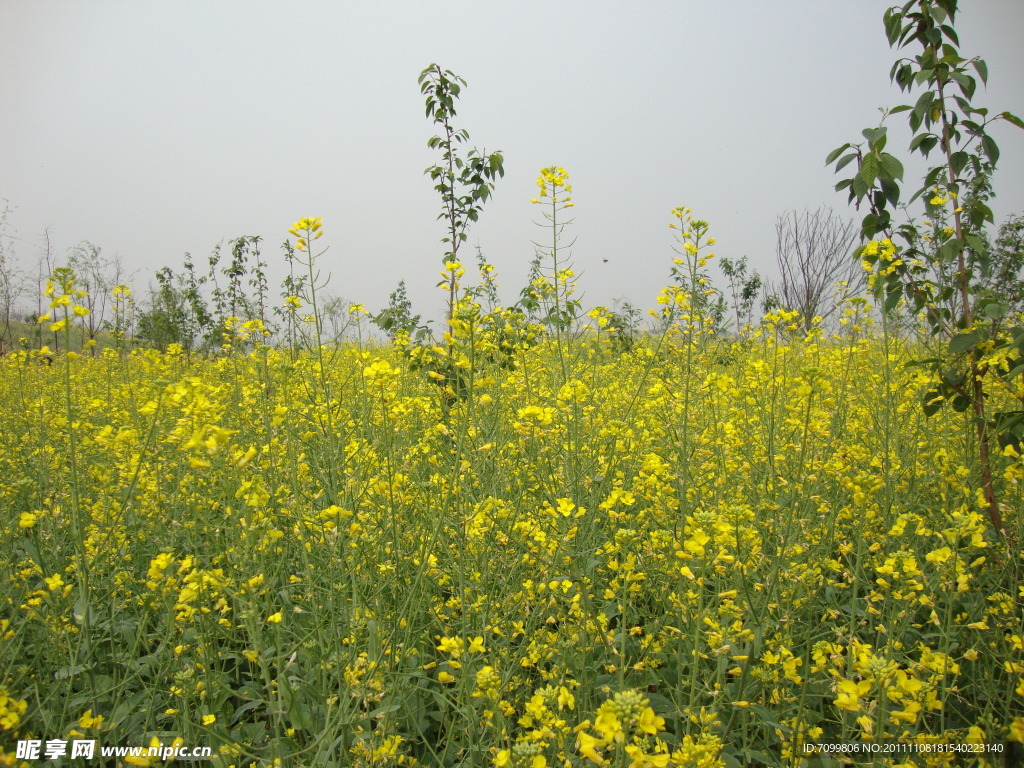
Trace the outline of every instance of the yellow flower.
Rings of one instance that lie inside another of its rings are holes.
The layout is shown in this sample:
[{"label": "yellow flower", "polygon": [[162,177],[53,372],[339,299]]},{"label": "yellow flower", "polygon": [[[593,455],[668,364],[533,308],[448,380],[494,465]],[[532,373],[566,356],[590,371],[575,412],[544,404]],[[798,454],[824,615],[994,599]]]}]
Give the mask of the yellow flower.
[{"label": "yellow flower", "polygon": [[613,740],[623,732],[622,725],[616,713],[612,707],[602,706],[599,710],[595,722],[595,727],[606,740]]},{"label": "yellow flower", "polygon": [[892,712],[889,719],[894,723],[900,722],[915,723],[921,710],[921,705],[914,701],[906,701],[902,710]]},{"label": "yellow flower", "polygon": [[665,726],[665,719],[656,715],[651,707],[645,707],[637,721],[637,726],[644,732],[650,735],[654,735],[663,730]]},{"label": "yellow flower", "polygon": [[[130,756],[123,758],[126,764],[140,766],[150,766],[159,761],[158,758],[153,758],[146,756]],[[154,749],[154,755],[162,746],[158,738],[154,736],[149,743],[149,748]]]},{"label": "yellow flower", "polygon": [[583,729],[578,735],[577,747],[581,754],[599,766],[605,765],[608,762],[597,752],[609,744],[606,740],[596,738]]},{"label": "yellow flower", "polygon": [[871,682],[867,680],[863,680],[859,682],[855,682],[851,680],[841,679],[837,685],[836,689],[838,694],[835,703],[838,708],[853,712],[860,711],[861,707],[860,698],[868,693],[871,687]]},{"label": "yellow flower", "polygon": [[239,468],[243,468],[248,465],[253,458],[257,455],[257,448],[250,446],[242,456],[236,463]]},{"label": "yellow flower", "polygon": [[267,622],[269,623],[278,624],[282,622],[283,616],[281,611],[279,611],[267,617]]},{"label": "yellow flower", "polygon": [[104,716],[93,716],[93,712],[90,708],[80,717],[79,726],[84,729],[97,729],[101,727],[104,721]]},{"label": "yellow flower", "polygon": [[23,512],[19,518],[19,527],[26,529],[30,529],[34,527],[39,517],[34,512]]},{"label": "yellow flower", "polygon": [[[54,574],[53,576],[45,578],[44,581],[47,587],[51,591],[55,591],[64,586],[64,582],[62,578],[59,574]],[[88,727],[87,725],[82,727]]]},{"label": "yellow flower", "polygon": [[213,725],[216,721],[216,715],[212,714],[207,714],[202,717],[202,725],[207,726]]}]

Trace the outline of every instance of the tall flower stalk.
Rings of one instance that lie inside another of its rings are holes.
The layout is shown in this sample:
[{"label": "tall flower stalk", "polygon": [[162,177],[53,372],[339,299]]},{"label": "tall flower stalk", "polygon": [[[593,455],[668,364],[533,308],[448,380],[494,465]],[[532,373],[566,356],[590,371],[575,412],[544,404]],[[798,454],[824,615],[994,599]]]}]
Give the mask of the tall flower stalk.
[{"label": "tall flower stalk", "polygon": [[534,287],[534,292],[546,309],[544,321],[549,328],[554,330],[564,382],[569,376],[569,369],[565,346],[568,334],[580,313],[580,302],[572,298],[575,290],[574,273],[567,251],[575,243],[575,238],[567,243],[562,242],[565,229],[574,220],[565,216],[564,212],[574,206],[568,172],[563,167],[551,166],[542,168],[536,182],[539,190],[537,197],[530,200],[532,204],[540,206],[546,222],[535,222],[538,226],[550,228],[550,240],[546,243],[534,242],[540,258],[549,260],[551,272],[549,279],[540,268]]},{"label": "tall flower stalk", "polygon": [[314,333],[313,355],[320,396],[322,400],[321,426],[326,438],[326,466],[329,491],[332,496],[337,492],[337,483],[334,453],[331,443],[334,437],[334,402],[332,385],[328,374],[323,335],[323,317],[318,305],[317,290],[320,280],[320,273],[316,266],[317,260],[326,252],[327,247],[315,253],[312,244],[323,235],[322,218],[301,218],[288,232],[296,238],[294,248],[304,256],[296,256],[296,261],[307,268],[305,291],[312,314],[310,318]]},{"label": "tall flower stalk", "polygon": [[68,268],[59,268],[55,271],[53,280],[48,281],[44,295],[50,299],[50,312],[39,317],[40,322],[50,322],[50,331],[63,334],[65,353],[63,357],[63,391],[68,443],[68,464],[70,479],[71,520],[74,536],[75,569],[78,588],[78,598],[73,613],[83,629],[83,637],[88,638],[90,621],[90,568],[86,542],[90,522],[82,506],[79,495],[78,448],[72,386],[72,363],[78,356],[71,348],[71,332],[74,319],[87,316],[90,310],[78,302],[86,296],[85,292],[75,287],[74,272]]}]

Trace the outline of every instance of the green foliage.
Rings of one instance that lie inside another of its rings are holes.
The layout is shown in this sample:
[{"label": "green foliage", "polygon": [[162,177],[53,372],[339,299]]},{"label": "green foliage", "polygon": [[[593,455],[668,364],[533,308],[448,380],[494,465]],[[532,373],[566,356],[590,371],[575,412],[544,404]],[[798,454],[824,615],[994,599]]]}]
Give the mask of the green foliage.
[{"label": "green foliage", "polygon": [[613,350],[622,353],[632,352],[641,336],[640,328],[641,310],[628,301],[623,301],[608,313],[608,323],[606,329],[610,335]]},{"label": "green foliage", "polygon": [[389,297],[389,306],[373,317],[372,321],[387,334],[390,340],[394,341],[401,336],[412,338],[419,331],[426,332],[426,328],[420,322],[420,315],[412,315],[412,304],[408,297],[404,280],[400,280],[398,285]]},{"label": "green foliage", "polygon": [[1011,217],[1001,225],[994,243],[988,250],[989,257],[985,271],[981,278],[983,286],[989,293],[990,297],[1006,302],[1009,307],[1009,314],[1024,312],[1024,215],[1018,214]]},{"label": "green foliage", "polygon": [[674,259],[670,272],[674,285],[662,293],[659,302],[666,305],[666,312],[662,313],[669,323],[680,321],[682,329],[688,337],[702,333],[715,333],[722,328],[726,309],[724,298],[719,290],[713,287],[707,265],[716,255],[704,250],[716,244],[716,239],[708,236],[709,222],[692,218],[690,208],[678,207],[670,212],[675,220],[668,225],[676,232],[676,242],[672,247],[680,256]]},{"label": "green foliage", "polygon": [[[437,219],[445,221],[447,235],[440,241],[447,245],[442,261],[450,262],[458,261],[458,252],[461,244],[466,241],[469,224],[477,221],[484,204],[493,193],[495,179],[504,175],[502,152],[489,153],[472,148],[463,153],[461,146],[470,140],[466,129],[456,129],[452,123],[456,115],[455,103],[467,82],[449,70],[443,70],[436,64],[432,64],[419,75],[418,82],[425,97],[426,115],[443,132],[427,140],[427,146],[440,152],[440,162],[425,169],[441,198],[442,210]],[[448,319],[450,324],[456,301],[456,278],[451,277],[449,284]]]},{"label": "green foliage", "polygon": [[189,334],[186,321],[186,303],[182,292],[170,267],[164,267],[156,272],[157,287],[151,291],[148,308],[139,315],[137,332],[138,338],[159,349],[165,349],[171,344],[178,344],[190,348],[194,338]]},{"label": "green foliage", "polygon": [[720,260],[720,267],[728,283],[731,302],[734,311],[736,332],[741,335],[744,328],[753,325],[753,312],[754,306],[763,285],[762,276],[755,270],[749,271],[747,255],[738,260],[734,260],[724,257]]},{"label": "green foliage", "polygon": [[872,288],[887,313],[904,300],[914,313],[923,315],[933,336],[946,339],[947,347],[927,363],[938,381],[925,397],[926,413],[935,413],[940,403],[948,399],[956,410],[970,411],[977,436],[980,483],[995,528],[1004,530],[995,494],[990,458],[993,433],[1003,442],[1019,444],[1024,435],[1024,411],[1003,411],[990,418],[986,404],[998,386],[1021,374],[1020,358],[1024,357],[1024,335],[1006,328],[1008,305],[995,299],[984,284],[985,265],[992,263],[983,228],[994,221],[988,202],[993,195],[991,179],[1000,153],[987,128],[1000,119],[1024,129],[1023,121],[1007,111],[991,116],[988,109],[973,104],[979,79],[984,85],[988,72],[983,59],[962,57],[954,26],[957,0],[915,0],[886,11],[883,24],[891,47],[916,49],[915,56],[895,61],[890,76],[903,92],[921,90],[915,102],[890,109],[885,115],[906,113],[913,136],[909,149],[929,159],[937,150],[938,162],[930,168],[908,203],[923,198],[932,232],[923,233],[913,221],[897,226],[892,215],[899,205],[904,165],[886,150],[886,128],[881,125],[863,130],[864,143],[841,145],[825,159],[839,171],[854,163],[855,173],[836,184],[836,190],[849,189],[849,202],[868,206],[861,225],[863,239],[870,241],[856,252],[871,271]]},{"label": "green foliage", "polygon": [[301,321],[298,311],[301,305],[301,298],[304,294],[307,279],[304,275],[296,273],[296,266],[297,262],[295,249],[289,240],[285,240],[281,246],[288,269],[288,274],[283,278],[280,296],[283,300],[283,306],[275,307],[274,313],[283,320],[285,337],[292,360],[296,356],[298,348],[299,325]]}]

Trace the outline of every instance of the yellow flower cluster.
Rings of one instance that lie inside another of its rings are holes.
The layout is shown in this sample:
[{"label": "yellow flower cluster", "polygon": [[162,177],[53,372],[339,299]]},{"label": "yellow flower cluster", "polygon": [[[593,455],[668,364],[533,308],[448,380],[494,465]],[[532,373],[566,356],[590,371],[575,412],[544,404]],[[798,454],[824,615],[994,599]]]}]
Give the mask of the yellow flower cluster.
[{"label": "yellow flower cluster", "polygon": [[308,251],[310,241],[318,238],[323,235],[322,226],[322,218],[301,218],[289,229],[289,233],[296,238],[295,248],[300,251]]},{"label": "yellow flower cluster", "polygon": [[569,195],[572,191],[572,185],[568,183],[569,175],[564,168],[556,166],[541,169],[540,174],[537,178],[536,183],[538,187],[538,197],[531,199],[531,203],[538,204],[545,199],[550,199],[554,205],[564,208],[573,207],[572,199]]}]

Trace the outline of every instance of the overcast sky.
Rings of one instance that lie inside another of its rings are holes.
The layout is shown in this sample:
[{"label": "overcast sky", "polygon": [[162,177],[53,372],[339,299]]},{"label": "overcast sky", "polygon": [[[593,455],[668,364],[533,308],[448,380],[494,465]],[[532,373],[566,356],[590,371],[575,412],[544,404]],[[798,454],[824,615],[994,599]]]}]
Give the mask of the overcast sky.
[{"label": "overcast sky", "polygon": [[[141,290],[159,266],[179,267],[186,250],[202,261],[219,240],[259,234],[279,277],[280,245],[295,219],[323,216],[332,292],[376,311],[403,277],[419,313],[438,317],[445,300],[435,288],[442,250],[438,198],[423,170],[436,159],[425,143],[436,130],[426,118],[416,76],[433,61],[467,79],[455,119],[477,147],[504,151],[506,174],[469,237],[496,266],[506,300],[513,301],[525,278],[541,212],[529,203],[540,167],[555,164],[569,170],[576,200],[573,255],[589,307],[623,296],[646,309],[667,281],[672,256],[669,210],[683,204],[710,223],[719,256],[748,257],[761,272],[774,273],[775,219],[782,211],[827,204],[852,217],[823,159],[830,150],[879,122],[878,108],[905,101],[887,76],[895,55],[885,43],[880,0],[677,1],[623,3],[598,1],[429,2],[110,1],[0,0],[0,197],[12,205],[7,241],[25,266],[33,269],[46,228],[59,256],[84,239],[124,261]],[[968,0],[958,18],[962,53],[986,58],[991,76],[979,103],[1024,116],[1024,4],[1019,0]],[[1003,124],[992,131],[1002,150],[995,206],[997,220],[1024,209],[1024,132]],[[890,150],[906,159],[905,114],[890,118]]]}]

